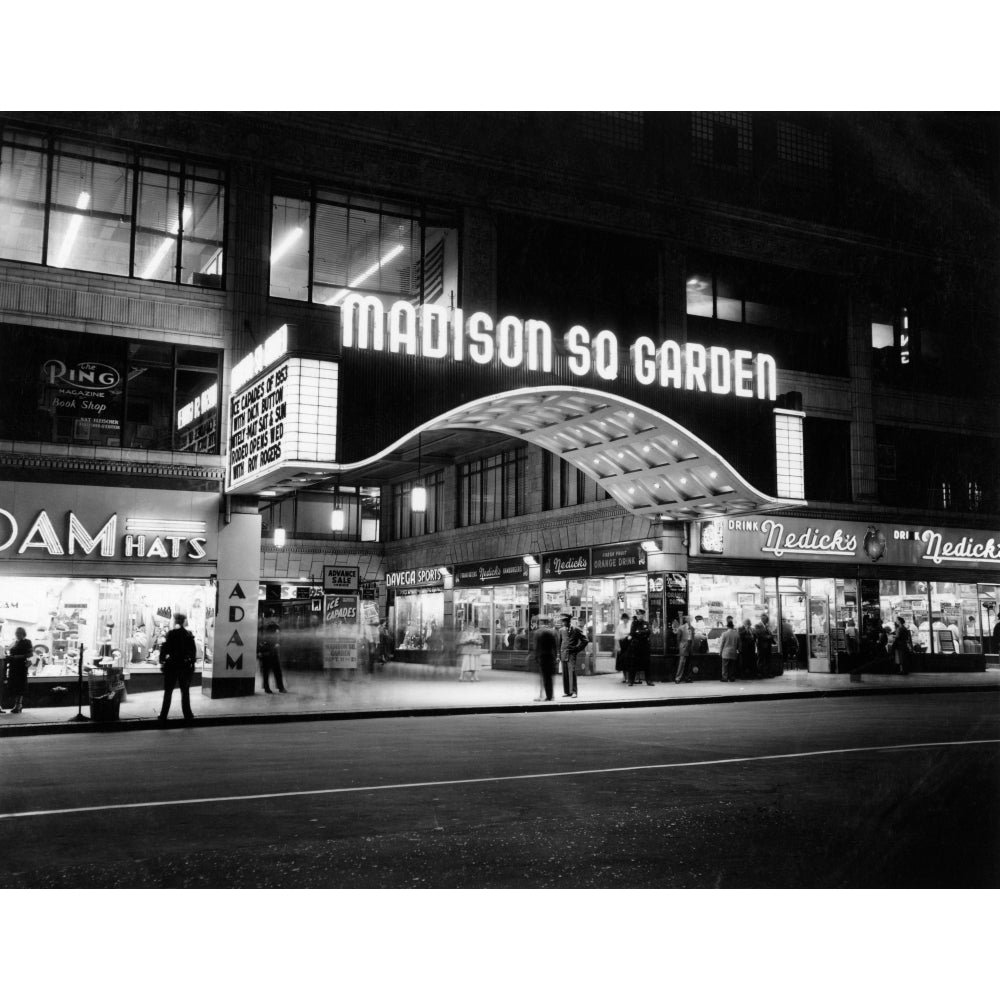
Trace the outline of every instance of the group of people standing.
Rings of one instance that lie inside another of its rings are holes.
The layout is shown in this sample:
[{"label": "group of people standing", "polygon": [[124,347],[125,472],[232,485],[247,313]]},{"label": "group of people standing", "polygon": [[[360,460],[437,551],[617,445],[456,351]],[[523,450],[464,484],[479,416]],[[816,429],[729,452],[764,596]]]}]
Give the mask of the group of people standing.
[{"label": "group of people standing", "polygon": [[[737,628],[733,616],[727,616],[725,629],[720,639],[721,673],[720,682],[734,682],[738,679],[755,680],[771,676],[772,671],[771,660],[775,639],[769,625],[768,614],[762,614],[757,624],[753,625],[748,618]],[[674,680],[675,684],[693,682],[691,658],[697,636],[688,615],[683,615],[675,629],[678,642],[678,665]]]},{"label": "group of people standing", "polygon": [[541,681],[541,692],[536,701],[552,701],[554,697],[554,676],[561,667],[563,682],[563,698],[574,698],[578,697],[577,668],[579,658],[584,655],[590,641],[588,636],[573,620],[570,614],[559,615],[559,625],[555,630],[542,626],[531,633],[531,646]]},{"label": "group of people standing", "polygon": [[616,669],[622,673],[622,683],[632,686],[637,682],[637,678],[641,673],[644,683],[650,686],[654,685],[650,675],[650,626],[645,617],[644,609],[637,609],[633,618],[626,611],[621,614],[615,634]]}]

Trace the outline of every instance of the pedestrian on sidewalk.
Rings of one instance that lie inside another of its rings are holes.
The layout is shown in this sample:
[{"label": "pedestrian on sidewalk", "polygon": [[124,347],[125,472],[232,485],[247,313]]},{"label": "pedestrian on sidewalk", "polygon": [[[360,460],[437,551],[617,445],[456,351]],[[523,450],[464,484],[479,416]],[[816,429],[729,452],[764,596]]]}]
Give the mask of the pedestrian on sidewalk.
[{"label": "pedestrian on sidewalk", "polygon": [[689,663],[693,644],[694,632],[690,622],[690,616],[684,614],[675,630],[678,642],[678,665],[674,680],[675,683],[690,682],[692,679],[689,672]]},{"label": "pedestrian on sidewalk", "polygon": [[889,641],[889,647],[896,673],[904,675],[908,673],[909,660],[913,650],[912,635],[902,616],[896,616],[895,621],[895,628]]},{"label": "pedestrian on sidewalk", "polygon": [[170,708],[174,687],[180,687],[182,712],[185,719],[193,719],[193,714],[191,709],[189,688],[197,657],[197,649],[193,635],[185,628],[186,616],[178,612],[174,617],[175,627],[168,632],[159,649],[159,659],[164,680],[164,692],[159,721],[166,721]]},{"label": "pedestrian on sidewalk", "polygon": [[578,693],[577,684],[577,655],[587,646],[587,640],[581,631],[572,624],[571,616],[563,613],[560,617],[560,626],[558,632],[559,655],[563,676],[564,697],[577,697]]},{"label": "pedestrian on sidewalk", "polygon": [[280,659],[280,628],[277,623],[271,622],[266,627],[264,635],[258,640],[257,650],[263,682],[263,689],[266,694],[273,694],[269,682],[272,672],[279,693],[286,693]]},{"label": "pedestrian on sidewalk", "polygon": [[739,642],[739,651],[738,660],[740,677],[744,680],[753,679],[756,667],[756,645],[750,618],[746,618],[738,630]]},{"label": "pedestrian on sidewalk", "polygon": [[760,615],[759,623],[753,627],[753,634],[756,646],[756,678],[761,679],[770,677],[772,673],[771,664],[772,649],[774,642],[774,636],[769,625],[769,616],[765,613]]},{"label": "pedestrian on sidewalk", "polygon": [[[15,641],[9,648],[6,660],[7,686],[14,703],[11,710],[12,714],[20,714],[22,710],[22,702],[27,686],[28,664],[33,655],[33,647],[22,626],[15,629]],[[0,678],[0,690],[3,686],[1,676]]]},{"label": "pedestrian on sidewalk", "polygon": [[457,645],[460,671],[459,676],[459,681],[478,681],[477,671],[478,671],[481,646],[481,635],[480,630],[470,623],[464,627],[460,633]]},{"label": "pedestrian on sidewalk", "polygon": [[542,693],[536,701],[544,700],[548,702],[552,701],[554,697],[554,684],[553,679],[557,669],[558,643],[556,634],[549,628],[543,626],[535,630],[532,634],[531,641],[533,645],[534,656],[540,676]]},{"label": "pedestrian on sidewalk", "polygon": [[634,684],[637,674],[641,672],[646,685],[654,686],[650,676],[650,625],[645,619],[644,609],[638,607],[630,627],[629,663],[628,682],[630,686]]},{"label": "pedestrian on sidewalk", "polygon": [[735,627],[733,618],[729,615],[726,619],[726,628],[721,637],[720,645],[721,665],[721,682],[735,681],[736,668],[739,655],[739,647],[740,637]]},{"label": "pedestrian on sidewalk", "polygon": [[616,655],[616,670],[620,672],[622,683],[627,683],[628,673],[629,648],[631,640],[631,616],[626,612],[622,612],[615,633]]}]

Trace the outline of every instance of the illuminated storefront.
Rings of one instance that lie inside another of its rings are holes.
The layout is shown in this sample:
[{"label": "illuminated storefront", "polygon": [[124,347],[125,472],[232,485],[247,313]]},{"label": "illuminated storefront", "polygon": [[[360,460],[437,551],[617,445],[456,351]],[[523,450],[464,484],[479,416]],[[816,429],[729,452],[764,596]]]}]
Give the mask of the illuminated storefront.
[{"label": "illuminated storefront", "polygon": [[449,631],[446,626],[445,584],[446,576],[442,567],[418,567],[389,572],[386,576],[386,585],[388,592],[388,625],[398,660],[416,662],[432,662],[440,657],[450,645]]},{"label": "illuminated storefront", "polygon": [[614,632],[623,611],[632,615],[640,608],[647,612],[651,628],[651,652],[663,654],[663,613],[651,603],[651,593],[657,593],[657,586],[647,579],[646,554],[639,542],[544,553],[541,560],[541,621],[557,625],[559,613],[568,613],[575,617],[591,639],[587,652],[587,669],[591,672],[607,672],[614,669]]},{"label": "illuminated storefront", "polygon": [[29,668],[28,702],[35,704],[59,703],[80,670],[103,656],[124,668],[132,691],[160,686],[158,649],[175,613],[185,614],[197,645],[199,673],[212,663],[215,626],[218,523],[218,499],[215,494],[133,489],[106,491],[96,487],[19,483],[0,485],[0,640],[5,648],[14,641],[15,628],[25,628],[35,653]]},{"label": "illuminated storefront", "polygon": [[912,630],[917,653],[912,670],[984,670],[985,654],[995,651],[1000,553],[1000,536],[982,531],[938,527],[823,520],[770,516],[720,519],[697,525],[691,536],[688,594],[691,615],[700,615],[711,649],[728,614],[738,622],[768,614],[783,662],[821,672],[835,672],[869,664],[884,656],[886,637],[894,619],[900,615]]}]

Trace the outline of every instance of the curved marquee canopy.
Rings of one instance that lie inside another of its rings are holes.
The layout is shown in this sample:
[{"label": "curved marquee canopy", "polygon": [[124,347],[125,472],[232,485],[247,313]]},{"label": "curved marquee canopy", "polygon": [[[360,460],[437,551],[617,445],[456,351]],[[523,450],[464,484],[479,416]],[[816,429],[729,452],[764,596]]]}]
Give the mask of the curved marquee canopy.
[{"label": "curved marquee canopy", "polygon": [[690,521],[726,515],[738,515],[806,506],[802,500],[771,497],[751,485],[718,453],[677,422],[649,408],[611,394],[575,385],[510,390],[467,403],[423,424],[381,452],[365,460],[336,467],[284,469],[281,480],[268,485],[279,494],[294,489],[317,489],[329,485],[334,475],[365,473],[389,478],[416,471],[411,455],[418,440],[424,443],[423,457],[430,464],[435,460],[435,433],[463,431],[504,435],[546,449],[595,480],[627,511],[654,520]]}]

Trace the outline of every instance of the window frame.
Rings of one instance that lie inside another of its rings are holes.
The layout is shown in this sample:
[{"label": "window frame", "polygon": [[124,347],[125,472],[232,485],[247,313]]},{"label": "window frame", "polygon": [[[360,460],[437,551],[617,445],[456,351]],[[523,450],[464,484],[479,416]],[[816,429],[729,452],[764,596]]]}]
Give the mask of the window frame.
[{"label": "window frame", "polygon": [[[178,153],[148,152],[138,147],[122,146],[54,133],[44,133],[0,120],[0,163],[14,150],[34,152],[40,156],[44,197],[40,259],[4,256],[0,259],[62,269],[65,265],[55,264],[55,255],[61,251],[53,248],[53,215],[66,210],[53,202],[57,160],[122,168],[126,173],[128,216],[119,216],[119,222],[128,221],[129,229],[126,272],[96,269],[92,259],[65,269],[166,284],[225,289],[225,263],[228,257],[229,196],[230,186],[228,167],[203,157],[193,159]],[[143,275],[136,259],[137,232],[141,228],[138,216],[143,178],[154,175],[176,179],[177,234],[166,233],[165,238],[175,235],[174,262],[168,279]],[[218,246],[209,261],[222,260],[216,273],[191,271],[191,281],[183,281],[184,262],[196,237],[185,232],[184,216],[188,191],[198,184],[216,184],[222,216]],[[195,281],[195,275],[207,275],[204,281]]]}]

